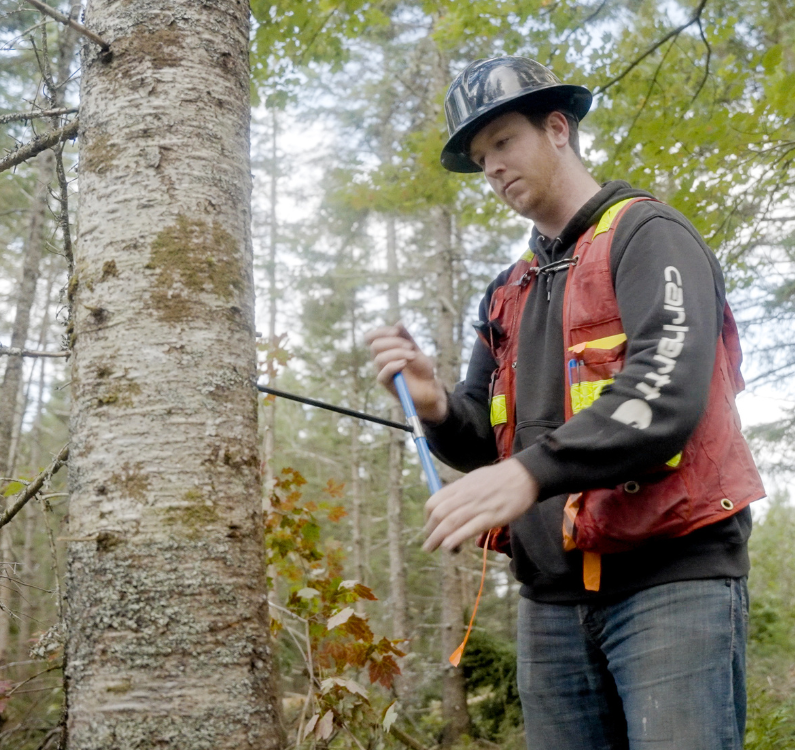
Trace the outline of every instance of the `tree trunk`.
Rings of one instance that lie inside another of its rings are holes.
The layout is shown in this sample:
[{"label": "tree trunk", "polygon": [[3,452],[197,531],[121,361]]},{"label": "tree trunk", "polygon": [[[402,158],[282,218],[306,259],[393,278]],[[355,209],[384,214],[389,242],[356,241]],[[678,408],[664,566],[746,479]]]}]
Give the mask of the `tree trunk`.
[{"label": "tree trunk", "polygon": [[[47,358],[42,358],[37,364],[39,375],[37,388],[36,411],[30,435],[30,454],[28,463],[31,474],[36,474],[44,468],[41,464],[42,419],[44,410],[44,398],[46,383]],[[22,557],[21,576],[29,586],[36,585],[37,562],[34,556],[34,548],[37,514],[35,505],[32,501],[25,506],[24,537]],[[20,616],[17,648],[18,660],[22,661],[27,659],[30,646],[31,625],[35,616],[34,598],[25,593],[24,587],[20,603]],[[54,280],[52,271],[49,276],[46,294],[44,298],[46,304],[37,347],[41,350],[45,350],[47,345],[47,335],[50,323],[49,314],[49,304]]]},{"label": "tree trunk", "polygon": [[[388,492],[387,501],[388,536],[390,568],[390,592],[393,629],[392,637],[407,639],[409,634],[403,535],[402,504],[403,465],[405,446],[405,437],[402,431],[391,430],[389,436]],[[396,229],[394,217],[388,216],[386,220],[387,236],[387,263],[389,319],[390,324],[397,323],[400,314]],[[394,403],[391,410],[390,418],[399,423],[403,418],[400,404]]]},{"label": "tree trunk", "polygon": [[[44,240],[44,228],[48,212],[47,193],[49,181],[53,171],[54,157],[52,151],[44,151],[36,157],[37,180],[31,205],[28,232],[24,248],[22,273],[18,289],[16,309],[10,344],[11,348],[25,348],[27,341]],[[19,398],[23,385],[24,368],[22,356],[7,356],[5,370],[0,390],[0,477],[10,476],[15,427],[19,416]],[[6,586],[0,586],[0,664],[8,657],[10,620],[7,609],[10,601],[10,589]],[[11,558],[10,527],[0,528],[0,562],[10,563]],[[6,483],[0,481],[0,508],[5,506],[2,490]]]},{"label": "tree trunk", "polygon": [[[30,212],[30,220],[26,242],[24,247],[22,275],[18,288],[16,309],[10,344],[11,348],[26,348],[31,315],[35,300],[35,292],[38,279],[44,239],[44,230],[49,209],[47,200],[49,183],[54,167],[54,154],[49,150],[39,154],[36,158],[37,179]],[[14,426],[17,413],[18,397],[23,377],[23,358],[19,356],[8,356],[0,392],[0,476],[7,476],[10,468],[10,457]]]},{"label": "tree trunk", "polygon": [[[270,231],[267,269],[268,287],[268,345],[267,374],[269,386],[276,387],[277,362],[276,357],[280,343],[276,331],[277,300],[276,263],[278,236],[277,210],[278,204],[278,169],[277,152],[278,120],[275,107],[271,110],[272,120],[271,157],[270,212]],[[263,450],[265,496],[264,503],[269,506],[268,496],[272,490],[274,482],[273,462],[275,450],[276,406],[275,396],[265,408],[265,420]]]},{"label": "tree trunk", "polygon": [[[470,726],[463,670],[453,667],[447,659],[462,641],[464,630],[464,608],[461,596],[461,583],[458,559],[459,553],[442,551],[442,619],[443,681],[442,712],[446,723],[442,742],[445,747],[454,744],[461,735],[468,733]],[[434,244],[438,261],[438,282],[439,306],[436,340],[438,374],[447,389],[451,390],[458,378],[460,363],[459,343],[455,340],[455,323],[457,316],[453,303],[455,287],[455,273],[452,240],[452,221],[450,211],[443,207],[435,207],[432,213]],[[444,466],[440,474],[445,484],[455,480],[460,474]]]},{"label": "tree trunk", "polygon": [[[27,583],[32,585],[38,567],[34,558],[33,551],[36,528],[36,511],[35,504],[31,502],[26,505],[24,511],[24,538],[22,554],[21,575]],[[20,607],[16,651],[18,661],[25,661],[29,656],[32,618],[36,616],[33,606],[33,597],[23,586]]]},{"label": "tree trunk", "polygon": [[[350,448],[350,473],[351,483],[350,487],[351,509],[351,540],[353,556],[354,577],[360,582],[365,583],[364,552],[364,545],[362,529],[362,507],[363,503],[360,473],[361,462],[360,433],[361,433],[359,419],[352,418],[351,423]],[[357,612],[364,612],[364,603],[359,599],[356,603]],[[354,401],[353,408],[357,408],[358,404]]]},{"label": "tree trunk", "polygon": [[[352,535],[351,539],[353,556],[354,576],[360,583],[365,583],[365,568],[364,561],[365,557],[363,527],[362,521],[363,499],[360,473],[361,469],[361,426],[358,418],[352,418],[351,424],[350,447],[350,469],[351,525]],[[356,307],[357,301],[354,293],[351,302],[351,351],[352,399],[351,408],[359,410],[360,406],[359,402],[360,386],[356,345]],[[360,599],[355,604],[356,611],[360,614],[364,612],[364,601]]]},{"label": "tree trunk", "polygon": [[258,473],[256,370],[250,219],[248,4],[181,0],[164,4],[148,0],[129,3],[95,0],[86,9],[86,25],[111,42],[112,58],[90,48],[84,56],[81,105],[79,226],[73,284],[75,330],[69,475],[71,497],[66,578],[68,749],[157,748],[204,750],[280,747],[261,550],[260,488]]}]

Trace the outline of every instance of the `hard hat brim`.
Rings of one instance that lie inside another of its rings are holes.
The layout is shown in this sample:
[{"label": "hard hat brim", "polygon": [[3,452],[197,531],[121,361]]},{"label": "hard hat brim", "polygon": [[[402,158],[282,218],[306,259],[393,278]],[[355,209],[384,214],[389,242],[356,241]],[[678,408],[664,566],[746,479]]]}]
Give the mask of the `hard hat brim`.
[{"label": "hard hat brim", "polygon": [[566,84],[555,84],[528,92],[520,92],[496,104],[492,102],[486,107],[472,113],[457,129],[444,146],[440,160],[443,167],[449,171],[461,173],[475,173],[483,170],[469,158],[468,152],[471,141],[479,130],[492,120],[508,112],[518,110],[521,103],[523,111],[534,109],[552,111],[557,109],[571,114],[580,122],[589,111],[592,101],[592,94],[586,87]]}]

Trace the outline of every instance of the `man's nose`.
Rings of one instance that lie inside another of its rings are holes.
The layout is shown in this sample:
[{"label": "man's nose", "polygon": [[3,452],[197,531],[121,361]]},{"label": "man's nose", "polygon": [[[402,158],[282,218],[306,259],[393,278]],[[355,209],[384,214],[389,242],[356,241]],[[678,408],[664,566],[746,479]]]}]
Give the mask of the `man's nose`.
[{"label": "man's nose", "polygon": [[505,169],[503,161],[498,155],[488,155],[484,157],[484,173],[487,178],[491,178],[499,176]]}]

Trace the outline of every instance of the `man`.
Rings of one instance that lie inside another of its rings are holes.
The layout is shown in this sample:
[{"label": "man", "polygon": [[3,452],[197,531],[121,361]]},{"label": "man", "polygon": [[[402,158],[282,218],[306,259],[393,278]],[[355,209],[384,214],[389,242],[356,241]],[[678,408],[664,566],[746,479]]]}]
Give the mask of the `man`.
[{"label": "man", "polygon": [[513,573],[522,584],[518,621],[518,678],[530,750],[737,750],[742,747],[745,721],[744,659],[747,622],[747,542],[752,525],[748,504],[765,494],[740,430],[733,395],[741,386],[738,341],[718,263],[688,221],[677,212],[621,181],[597,184],[579,159],[577,125],[592,103],[588,89],[561,84],[550,71],[530,59],[503,57],[473,62],[451,85],[445,102],[450,138],[442,154],[442,166],[457,172],[481,171],[499,198],[534,224],[529,253],[490,284],[480,308],[479,333],[465,379],[449,395],[434,375],[433,366],[402,326],[384,327],[368,334],[379,381],[390,389],[394,374],[402,370],[437,457],[468,474],[429,499],[426,549],[455,548],[466,539],[509,523]]}]

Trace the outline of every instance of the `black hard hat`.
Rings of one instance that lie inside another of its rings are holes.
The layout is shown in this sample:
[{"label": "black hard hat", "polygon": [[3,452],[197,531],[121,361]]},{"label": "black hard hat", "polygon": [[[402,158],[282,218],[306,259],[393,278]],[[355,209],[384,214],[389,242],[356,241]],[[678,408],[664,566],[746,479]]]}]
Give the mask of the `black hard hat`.
[{"label": "black hard hat", "polygon": [[482,170],[467,155],[471,140],[480,128],[499,115],[516,110],[519,102],[525,110],[551,111],[556,109],[572,115],[579,121],[587,114],[592,101],[591,91],[582,86],[562,84],[550,70],[532,59],[515,56],[505,56],[494,58],[476,60],[457,76],[449,88],[445,98],[445,112],[450,138],[442,150],[441,163],[446,169],[456,172],[477,172]]}]

